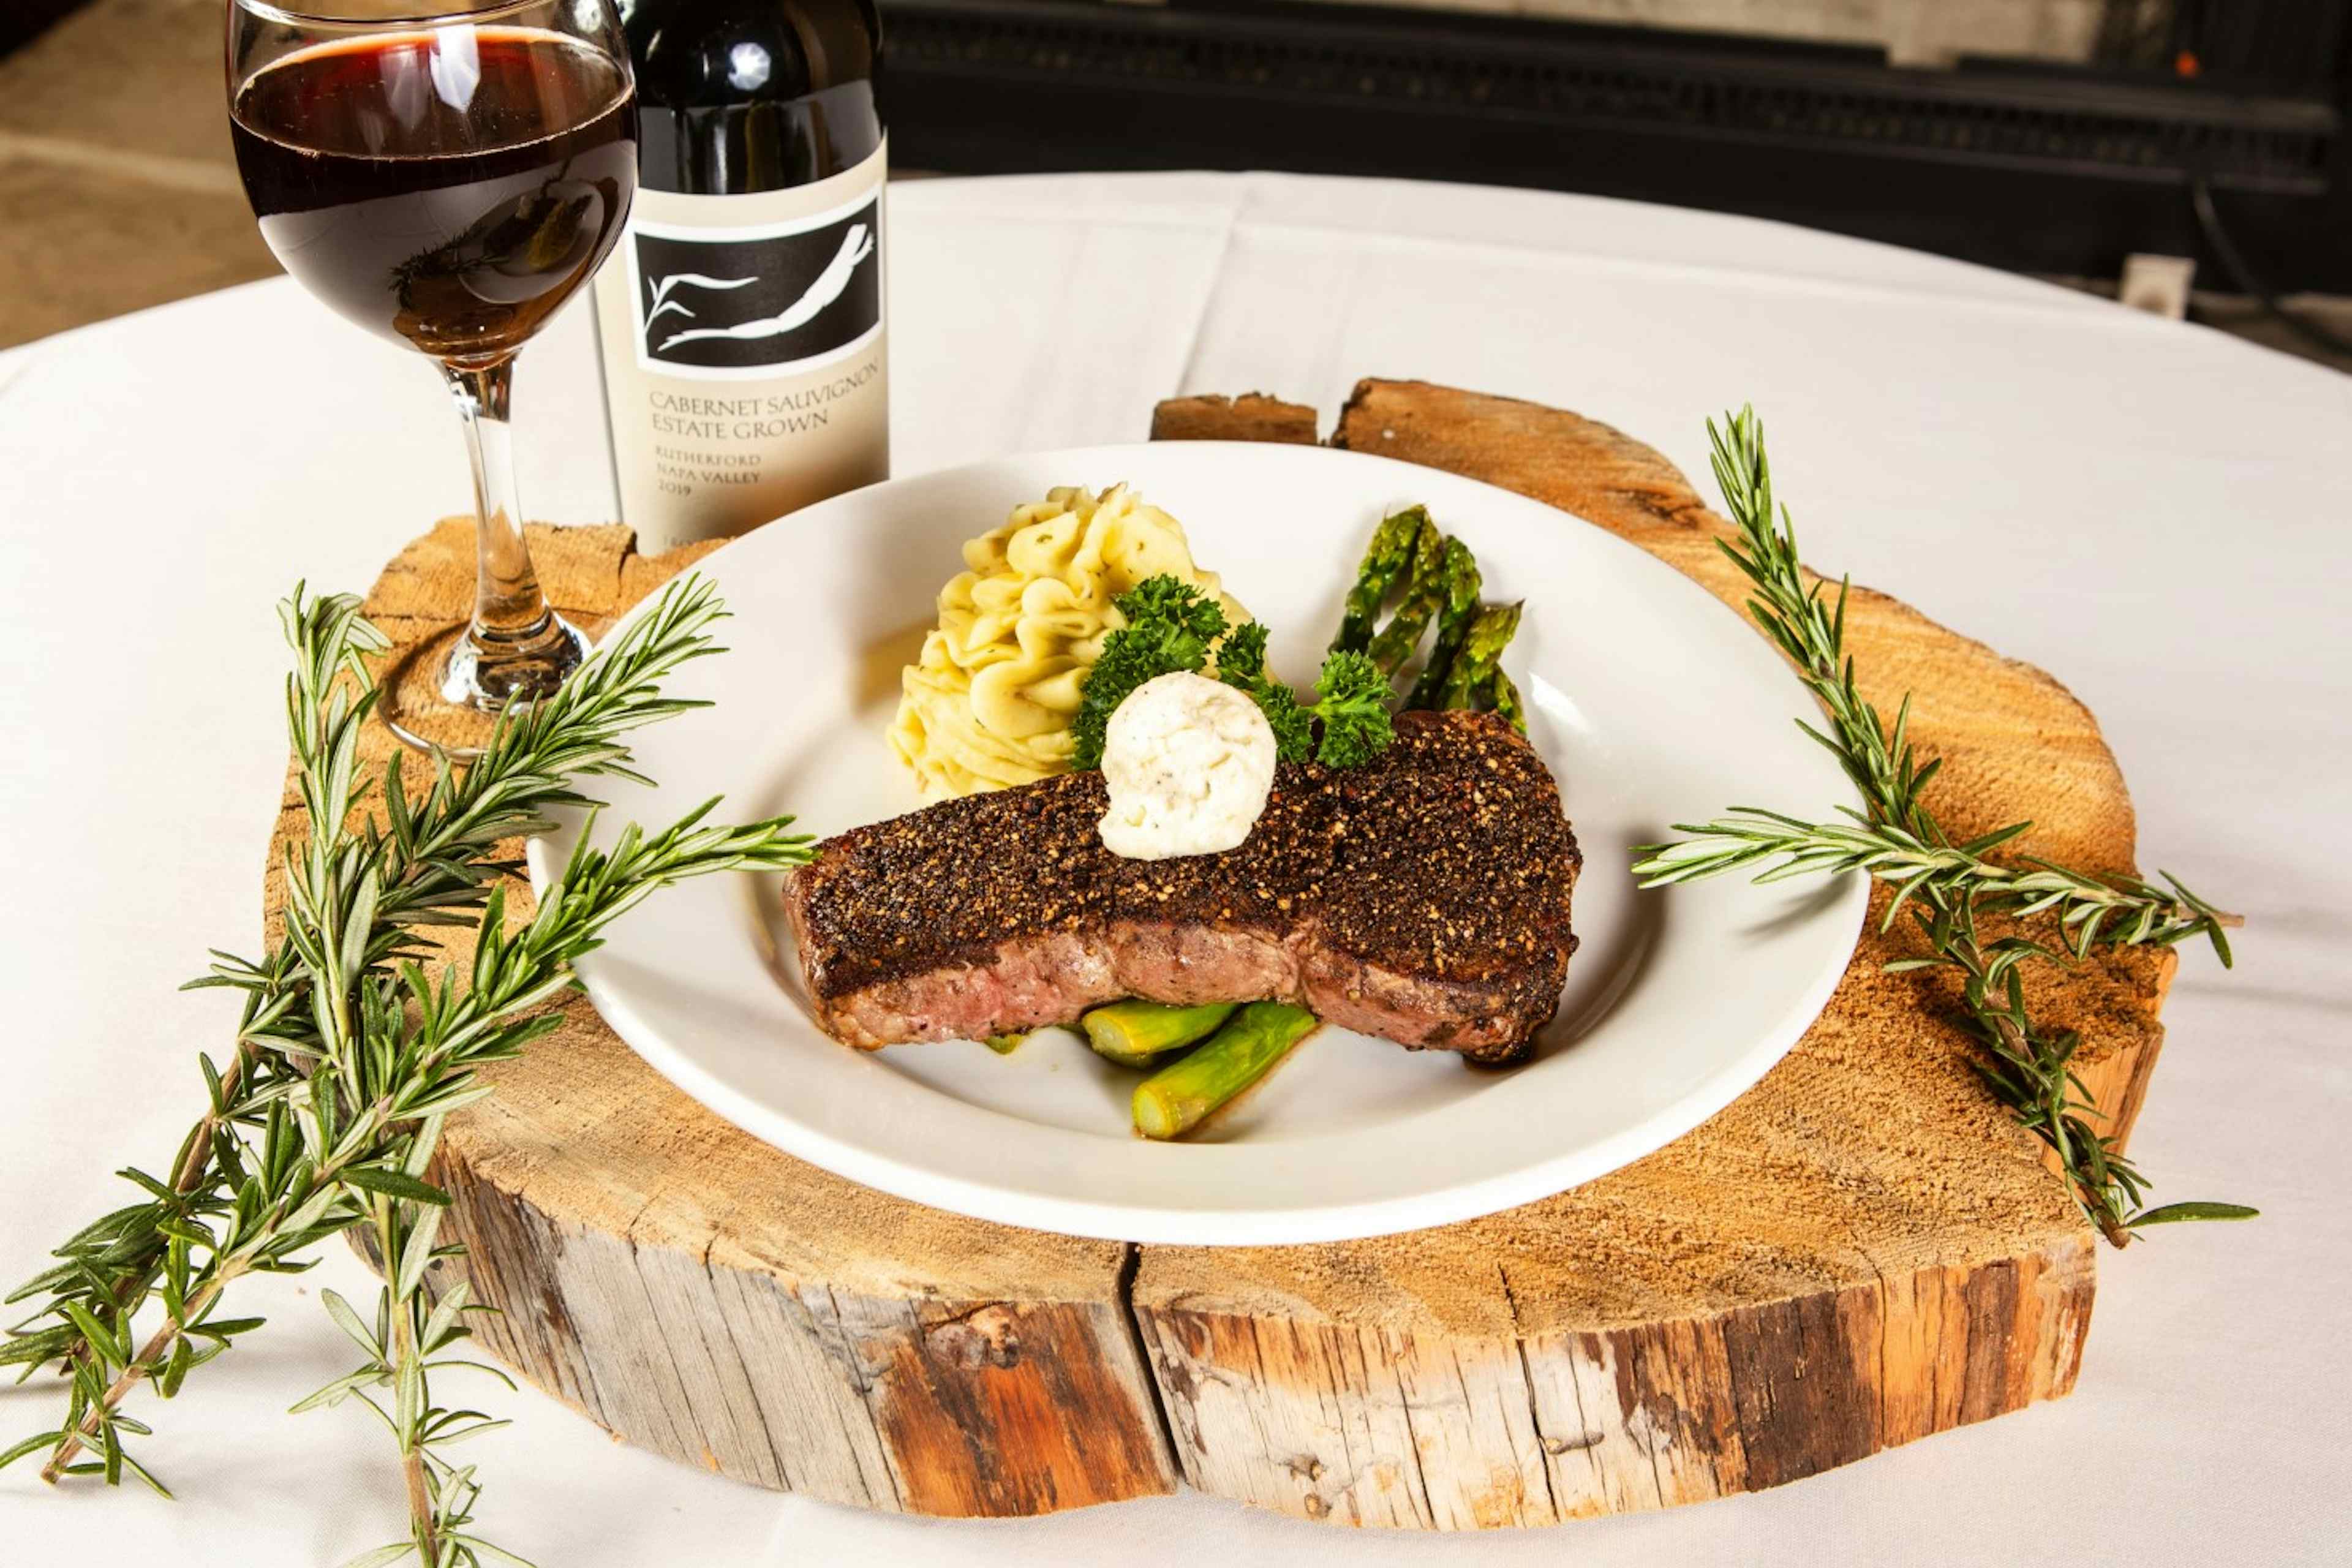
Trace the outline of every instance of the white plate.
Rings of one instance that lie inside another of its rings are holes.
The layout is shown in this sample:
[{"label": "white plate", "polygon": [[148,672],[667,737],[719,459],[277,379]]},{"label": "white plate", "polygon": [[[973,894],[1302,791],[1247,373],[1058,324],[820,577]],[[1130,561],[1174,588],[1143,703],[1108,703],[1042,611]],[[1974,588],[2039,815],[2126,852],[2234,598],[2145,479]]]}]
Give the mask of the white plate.
[{"label": "white plate", "polygon": [[[1559,1016],[1528,1065],[1500,1073],[1326,1027],[1195,1142],[1147,1143],[1129,1131],[1130,1074],[1096,1058],[1075,1035],[1046,1031],[1003,1058],[969,1041],[855,1052],[817,1031],[803,999],[774,877],[708,879],[663,892],[625,919],[580,969],[591,998],[619,1035],[682,1090],[759,1138],[844,1176],[914,1200],[992,1220],[1090,1236],[1179,1244],[1266,1244],[1347,1238],[1452,1222],[1563,1191],[1659,1148],[1725,1106],[1783,1056],[1826,1002],[1852,952],[1868,889],[1861,878],[1756,887],[1736,879],[1636,894],[1629,849],[1738,803],[1820,816],[1854,797],[1832,760],[1795,729],[1811,700],[1760,636],[1691,582],[1603,530],[1494,487],[1385,458],[1288,446],[1192,443],[1104,447],[1013,457],[880,485],[797,512],[719,551],[700,566],[727,599],[726,655],[690,664],[671,687],[717,703],[643,732],[637,764],[658,786],[612,785],[599,838],[625,819],[656,825],[715,794],[738,818],[791,811],[821,835],[913,809],[916,792],[882,740],[898,684],[964,541],[1056,485],[1129,483],[1184,522],[1198,559],[1271,628],[1277,672],[1308,682],[1370,529],[1383,512],[1417,500],[1477,552],[1489,597],[1526,599],[1524,626],[1507,658],[1587,858],[1572,915],[1580,939]],[[570,848],[577,821],[530,848],[535,879]]]}]

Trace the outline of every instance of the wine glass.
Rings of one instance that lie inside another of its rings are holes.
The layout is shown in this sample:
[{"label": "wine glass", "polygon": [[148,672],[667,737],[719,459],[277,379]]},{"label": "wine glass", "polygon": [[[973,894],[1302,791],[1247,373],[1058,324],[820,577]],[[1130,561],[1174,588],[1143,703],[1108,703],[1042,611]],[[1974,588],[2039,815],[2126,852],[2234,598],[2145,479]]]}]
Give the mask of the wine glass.
[{"label": "wine glass", "polygon": [[404,740],[461,754],[478,750],[506,704],[549,695],[584,655],[584,638],[550,608],[527,551],[516,497],[509,421],[511,368],[515,353],[593,275],[617,239],[636,184],[636,106],[625,43],[611,0],[514,0],[467,9],[431,9],[432,0],[318,0],[347,14],[303,15],[256,0],[230,0],[227,9],[227,89],[236,163],[265,240],[289,272],[339,313],[436,361],[456,403],[471,461],[478,522],[477,590],[470,619],[444,632],[384,680],[383,716]]}]

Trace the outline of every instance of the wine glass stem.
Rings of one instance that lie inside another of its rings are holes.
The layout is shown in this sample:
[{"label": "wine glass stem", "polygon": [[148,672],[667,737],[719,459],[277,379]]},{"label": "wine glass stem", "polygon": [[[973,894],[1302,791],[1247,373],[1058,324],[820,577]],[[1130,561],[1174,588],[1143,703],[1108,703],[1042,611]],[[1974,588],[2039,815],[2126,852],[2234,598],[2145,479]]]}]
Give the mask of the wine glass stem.
[{"label": "wine glass stem", "polygon": [[541,587],[523,537],[515,483],[509,412],[511,358],[481,367],[443,365],[463,426],[471,463],[478,517],[478,595],[469,632],[482,663],[489,665],[509,652],[521,652],[544,640],[557,623]]}]

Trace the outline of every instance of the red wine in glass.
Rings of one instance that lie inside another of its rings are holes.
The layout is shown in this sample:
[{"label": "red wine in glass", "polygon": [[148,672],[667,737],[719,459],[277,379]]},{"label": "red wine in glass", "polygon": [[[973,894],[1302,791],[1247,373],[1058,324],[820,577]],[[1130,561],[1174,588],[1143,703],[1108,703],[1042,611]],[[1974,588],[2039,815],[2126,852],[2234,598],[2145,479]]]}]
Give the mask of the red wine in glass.
[{"label": "red wine in glass", "polygon": [[452,394],[467,442],[478,521],[477,588],[471,616],[381,674],[380,714],[403,739],[467,755],[482,747],[509,703],[547,698],[585,655],[585,639],[551,609],[529,555],[515,487],[509,411],[512,360],[524,343],[587,282],[618,239],[636,185],[636,104],[625,37],[612,0],[394,0],[421,13],[386,17],[384,0],[304,0],[305,5],[346,7],[347,16],[287,11],[271,0],[227,0],[227,97],[236,161],[265,238],[289,274],[341,314],[431,357]]},{"label": "red wine in glass", "polygon": [[312,293],[352,319],[445,360],[473,361],[509,356],[590,276],[614,243],[634,184],[636,126],[627,81],[613,60],[584,43],[534,28],[475,27],[470,59],[452,60],[447,36],[420,31],[327,42],[276,59],[247,80],[232,103],[232,136],[247,194],[270,247]]}]

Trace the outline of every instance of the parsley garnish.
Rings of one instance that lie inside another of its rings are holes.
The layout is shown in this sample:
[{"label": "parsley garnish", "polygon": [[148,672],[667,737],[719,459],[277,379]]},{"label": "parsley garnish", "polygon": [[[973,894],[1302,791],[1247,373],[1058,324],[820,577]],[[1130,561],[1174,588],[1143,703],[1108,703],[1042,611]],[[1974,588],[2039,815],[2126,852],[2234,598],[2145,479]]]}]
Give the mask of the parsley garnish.
[{"label": "parsley garnish", "polygon": [[1361,764],[1386,749],[1394,737],[1390,708],[1391,689],[1388,679],[1371,659],[1362,653],[1341,651],[1328,655],[1315,688],[1319,700],[1313,710],[1321,726],[1321,739],[1316,752],[1317,761],[1341,768]]},{"label": "parsley garnish", "polygon": [[1328,657],[1316,686],[1318,701],[1307,706],[1266,670],[1266,628],[1260,623],[1245,623],[1225,635],[1227,622],[1218,604],[1169,574],[1147,580],[1114,601],[1127,624],[1106,637],[1101,654],[1083,681],[1081,709],[1073,722],[1076,767],[1100,767],[1109,717],[1134,689],[1162,674],[1202,670],[1215,644],[1215,678],[1250,696],[1268,720],[1281,761],[1354,766],[1377,755],[1392,740],[1388,679],[1360,653],[1339,652]]}]

